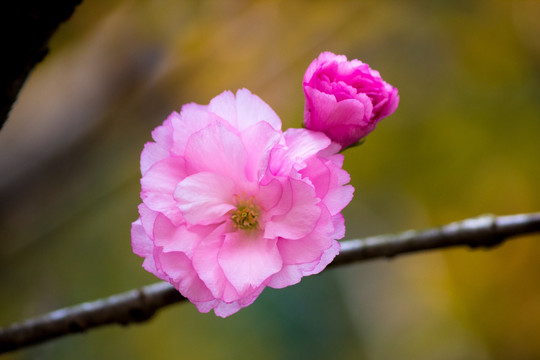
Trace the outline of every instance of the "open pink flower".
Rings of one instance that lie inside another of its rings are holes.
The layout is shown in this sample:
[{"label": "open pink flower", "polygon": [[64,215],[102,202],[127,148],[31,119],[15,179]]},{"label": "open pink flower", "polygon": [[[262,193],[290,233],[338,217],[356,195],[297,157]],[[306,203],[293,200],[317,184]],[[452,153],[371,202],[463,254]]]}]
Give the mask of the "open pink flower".
[{"label": "open pink flower", "polygon": [[225,317],[252,303],[266,286],[281,288],[300,282],[301,277],[321,272],[339,252],[340,246],[336,240],[345,236],[344,220],[340,212],[352,199],[353,187],[347,184],[350,176],[342,168],[343,156],[337,153],[339,147],[323,134],[303,129],[292,129],[282,133],[280,119],[267,104],[243,88],[235,94],[225,91],[205,106],[193,104],[184,105],[180,114],[174,112],[152,133],[154,141],[146,144],[141,156],[142,186],[140,216],[132,225],[132,245],[134,253],[145,258],[143,267],[160,278],[171,283],[202,312],[215,311],[216,315]]},{"label": "open pink flower", "polygon": [[330,52],[323,52],[309,66],[304,76],[303,86],[306,99],[304,115],[304,121],[307,129],[323,132],[344,148],[353,145],[370,133],[381,119],[393,113],[398,106],[399,98],[397,89],[385,82],[377,71],[370,69],[369,65],[357,60],[348,61],[344,55],[336,55]]}]

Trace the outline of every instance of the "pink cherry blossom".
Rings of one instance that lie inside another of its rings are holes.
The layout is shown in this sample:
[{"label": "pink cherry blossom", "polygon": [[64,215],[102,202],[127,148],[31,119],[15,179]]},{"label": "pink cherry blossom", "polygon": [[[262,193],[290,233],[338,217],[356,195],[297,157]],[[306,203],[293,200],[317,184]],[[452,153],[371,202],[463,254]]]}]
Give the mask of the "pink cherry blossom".
[{"label": "pink cherry blossom", "polygon": [[251,304],[266,286],[281,288],[298,283],[303,276],[320,273],[340,251],[340,245],[336,240],[344,237],[345,227],[341,210],[351,201],[353,192],[348,173],[342,169],[343,155],[337,153],[340,148],[322,133],[303,129],[290,129],[282,133],[280,119],[267,104],[243,88],[235,94],[228,91],[217,96],[206,106],[191,104],[184,105],[180,114],[173,112],[152,134],[154,142],[146,143],[141,156],[142,187],[138,218],[132,225],[132,246],[135,253],[144,258],[143,267],[161,279],[169,282],[202,312],[213,310],[217,316],[226,317]]},{"label": "pink cherry blossom", "polygon": [[399,102],[399,98],[397,89],[384,81],[377,71],[370,69],[369,65],[357,60],[348,61],[344,55],[336,55],[330,52],[323,52],[309,66],[304,76],[303,86],[306,99],[304,115],[305,128],[323,132],[333,140],[341,145],[343,149],[356,143],[370,133],[379,121],[395,111]]}]

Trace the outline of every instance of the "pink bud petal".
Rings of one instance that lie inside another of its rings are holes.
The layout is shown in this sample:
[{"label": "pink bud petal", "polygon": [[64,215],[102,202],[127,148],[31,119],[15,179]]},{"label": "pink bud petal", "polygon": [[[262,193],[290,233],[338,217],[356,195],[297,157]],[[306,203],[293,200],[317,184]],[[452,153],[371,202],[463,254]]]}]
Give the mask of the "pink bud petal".
[{"label": "pink bud petal", "polygon": [[344,148],[353,145],[372,131],[380,120],[394,112],[398,106],[399,98],[397,89],[385,82],[377,71],[370,69],[368,65],[358,60],[347,61],[346,57],[328,52],[324,52],[310,64],[304,76],[303,86],[306,99],[305,103],[304,120],[306,128],[323,132]]}]

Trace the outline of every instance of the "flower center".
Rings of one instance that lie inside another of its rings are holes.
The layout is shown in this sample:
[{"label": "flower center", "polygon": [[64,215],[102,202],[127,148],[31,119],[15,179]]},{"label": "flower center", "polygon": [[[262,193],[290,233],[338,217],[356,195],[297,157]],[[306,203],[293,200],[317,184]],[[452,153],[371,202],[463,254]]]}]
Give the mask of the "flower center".
[{"label": "flower center", "polygon": [[245,201],[240,201],[237,206],[237,209],[232,212],[231,218],[234,224],[235,228],[248,231],[257,229],[259,225],[258,221],[260,214],[258,207],[253,203],[252,198]]}]

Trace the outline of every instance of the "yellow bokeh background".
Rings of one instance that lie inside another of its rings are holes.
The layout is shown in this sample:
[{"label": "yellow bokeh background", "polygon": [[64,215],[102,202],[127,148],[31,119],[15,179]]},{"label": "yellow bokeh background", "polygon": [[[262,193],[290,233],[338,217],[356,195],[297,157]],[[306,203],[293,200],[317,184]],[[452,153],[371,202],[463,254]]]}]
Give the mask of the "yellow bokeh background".
[{"label": "yellow bokeh background", "polygon": [[[33,71],[0,135],[0,325],[148,284],[158,280],[141,268],[141,260],[130,251],[130,224],[138,217],[140,152],[151,131],[174,110],[189,102],[205,104],[222,91],[246,87],[266,101],[282,119],[284,128],[301,126],[304,102],[301,82],[305,69],[320,52],[328,50],[367,62],[400,91],[401,103],[395,114],[382,121],[362,146],[345,150],[345,167],[351,174],[356,196],[345,211],[348,238],[434,226],[486,213],[505,214],[540,211],[540,2],[535,0],[291,1],[195,1],[115,1],[85,1],[53,37],[49,56]],[[68,337],[7,355],[5,359],[307,359],[540,359],[540,237],[521,237],[489,251],[457,249],[409,255],[391,260],[379,260],[333,269],[282,290],[266,289],[254,304],[227,319],[199,313],[189,302],[163,309],[150,322],[124,328],[114,326]]]}]

